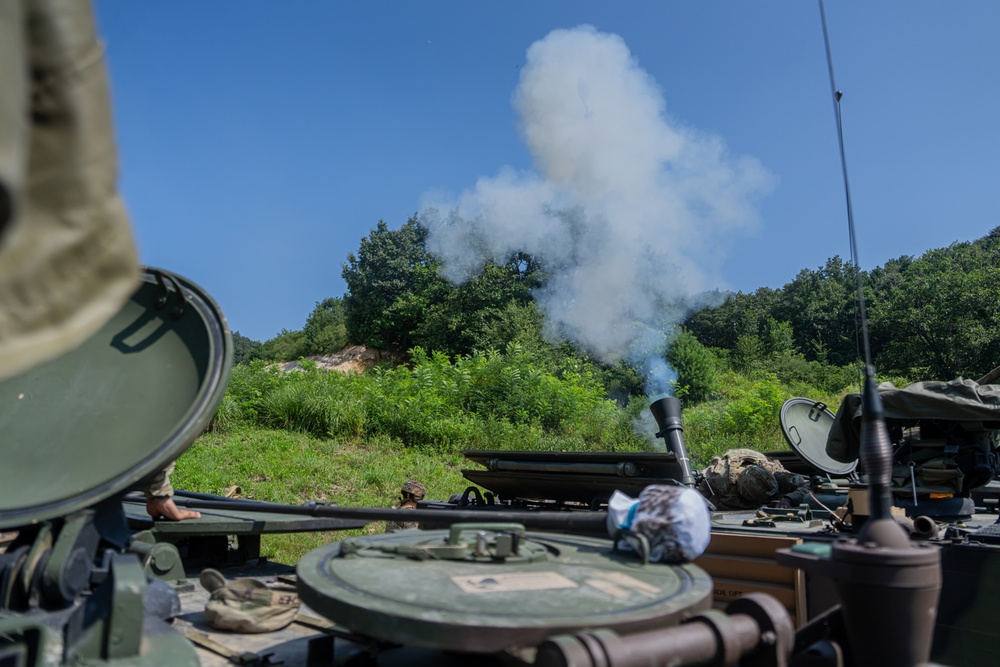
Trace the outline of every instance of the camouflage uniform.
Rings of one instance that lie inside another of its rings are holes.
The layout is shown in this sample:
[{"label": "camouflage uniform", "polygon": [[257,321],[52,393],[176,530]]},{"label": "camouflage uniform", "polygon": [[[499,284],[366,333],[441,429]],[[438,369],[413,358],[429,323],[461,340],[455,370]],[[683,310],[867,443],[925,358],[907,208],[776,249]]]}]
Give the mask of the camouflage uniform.
[{"label": "camouflage uniform", "polygon": [[[416,509],[418,502],[424,498],[426,494],[426,490],[423,484],[414,480],[409,480],[401,486],[401,499],[392,505],[392,509]],[[394,532],[400,530],[419,527],[419,522],[415,521],[386,521],[386,532]]]},{"label": "camouflage uniform", "polygon": [[147,502],[159,498],[166,498],[174,496],[174,491],[170,481],[170,477],[176,464],[172,461],[167,467],[157,473],[152,477],[146,480],[140,488],[146,497]]},{"label": "camouflage uniform", "polygon": [[775,501],[785,506],[796,507],[808,496],[809,482],[806,477],[791,473],[778,463],[769,460],[761,453],[748,449],[735,449],[728,451],[720,457],[714,457],[710,465],[702,471],[699,491],[720,510],[754,509]]}]

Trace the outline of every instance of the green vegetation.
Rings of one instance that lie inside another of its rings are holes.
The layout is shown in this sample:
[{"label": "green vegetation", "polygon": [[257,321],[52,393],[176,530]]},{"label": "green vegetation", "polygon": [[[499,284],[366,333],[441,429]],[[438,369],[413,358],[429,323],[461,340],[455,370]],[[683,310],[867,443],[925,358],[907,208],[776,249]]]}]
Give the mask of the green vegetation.
[{"label": "green vegetation", "polygon": [[[179,459],[172,480],[176,487],[221,494],[231,485],[240,485],[243,498],[283,503],[299,503],[307,499],[350,506],[387,507],[397,498],[400,485],[409,478],[422,480],[434,497],[447,496],[466,487],[461,475],[462,459],[461,455],[424,452],[402,446],[399,442],[380,440],[366,442],[315,437],[283,430],[244,427],[234,432],[205,434]],[[264,536],[261,549],[274,561],[294,563],[306,552],[349,534],[375,533],[384,530],[384,523],[376,522],[363,529],[344,532]]]},{"label": "green vegetation", "polygon": [[[285,331],[263,344],[235,334],[236,362],[227,392],[209,430],[179,461],[175,481],[180,488],[217,493],[236,483],[249,498],[296,503],[311,499],[360,506],[388,506],[408,478],[423,480],[432,497],[444,499],[464,489],[462,449],[513,449],[579,451],[638,451],[658,446],[638,434],[637,421],[650,420],[639,371],[623,361],[608,367],[566,342],[553,347],[542,335],[542,320],[531,294],[545,282],[545,271],[533,258],[517,253],[503,262],[483,260],[480,276],[458,287],[439,277],[437,260],[425,249],[426,229],[412,219],[397,231],[380,222],[343,267],[349,294],[319,302],[301,331]],[[684,402],[685,439],[697,468],[731,447],[748,447],[762,451],[785,449],[778,418],[783,401],[801,395],[835,407],[859,382],[854,307],[855,269],[835,256],[818,270],[804,270],[782,289],[728,294],[721,306],[692,313],[678,330],[666,332],[671,342],[662,355],[679,374],[673,390]],[[960,374],[977,378],[1000,362],[1000,231],[999,227],[981,240],[929,252],[919,258],[902,257],[861,276],[872,322],[872,348],[881,377],[905,386],[909,379],[949,379]],[[328,373],[303,360],[297,372],[283,373],[270,363],[337,351],[347,343],[388,348],[406,363],[350,374]],[[333,538],[330,534],[270,537],[264,547],[272,558],[291,563],[307,550]]]},{"label": "green vegetation", "polygon": [[694,404],[705,401],[711,398],[717,386],[716,360],[713,354],[705,347],[688,331],[682,330],[674,339],[666,355],[667,360],[678,375],[674,394],[686,404]]},{"label": "green vegetation", "polygon": [[389,230],[383,220],[363,239],[357,255],[350,254],[341,272],[349,290],[343,301],[347,337],[353,342],[403,353],[417,346],[451,355],[502,347],[526,335],[530,336],[540,330],[529,291],[541,284],[541,272],[536,260],[522,253],[515,253],[501,264],[483,259],[478,275],[461,285],[453,285],[439,275],[439,263],[424,246],[428,232],[416,219],[411,219],[398,230]]},{"label": "green vegetation", "polygon": [[[1000,362],[1000,226],[981,239],[932,250],[917,258],[902,256],[861,275],[871,326],[871,346],[876,368],[887,374],[925,379],[951,379],[958,376],[979,378]],[[728,351],[736,364],[754,364],[762,353],[773,352],[775,332],[783,326],[791,333],[791,349],[806,361],[841,367],[857,359],[855,269],[835,256],[818,270],[803,270],[781,290],[762,288],[751,294],[731,294],[719,308],[705,309],[691,315],[684,324],[704,345]]]},{"label": "green vegetation", "polygon": [[274,361],[285,361],[337,351],[348,343],[344,303],[342,298],[328,298],[318,303],[308,317],[304,329],[293,331],[283,330],[274,338],[263,343],[251,340],[237,331],[233,333],[234,345],[234,363],[238,364],[260,359]]},{"label": "green vegetation", "polygon": [[325,373],[306,363],[302,372],[283,373],[259,360],[235,366],[227,392],[210,429],[218,433],[231,433],[247,426],[280,429],[326,438],[395,441],[414,449],[452,453],[463,448],[502,449],[508,448],[615,451],[640,449],[644,444],[631,433],[629,412],[605,397],[605,390],[585,363],[568,356],[563,366],[550,369],[516,344],[504,353],[489,351],[451,359],[440,353],[429,355],[419,348],[413,349],[411,367],[376,368],[364,374]]}]

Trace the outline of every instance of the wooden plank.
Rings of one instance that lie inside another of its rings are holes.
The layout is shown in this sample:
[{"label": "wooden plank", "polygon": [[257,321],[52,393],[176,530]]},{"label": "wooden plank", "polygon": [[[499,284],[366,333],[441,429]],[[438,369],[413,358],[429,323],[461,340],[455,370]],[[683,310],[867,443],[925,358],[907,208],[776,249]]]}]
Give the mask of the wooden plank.
[{"label": "wooden plank", "polygon": [[765,558],[773,560],[775,551],[782,548],[787,548],[800,543],[801,539],[787,536],[729,533],[715,532],[713,531],[707,553],[715,555],[727,555]]},{"label": "wooden plank", "polygon": [[796,569],[779,565],[772,559],[758,558],[739,556],[723,556],[711,554],[707,554],[696,559],[694,563],[705,570],[714,578],[721,578],[743,580],[771,584],[794,586],[796,579]]},{"label": "wooden plank", "polygon": [[693,562],[711,574],[714,582],[713,607],[723,609],[732,601],[749,592],[762,592],[774,596],[791,614],[797,628],[807,621],[805,577],[801,570],[778,565],[775,559],[775,553],[778,549],[789,548],[802,542],[800,538],[785,536],[713,532],[710,544],[705,554]]},{"label": "wooden plank", "polygon": [[727,603],[751,592],[760,592],[769,594],[775,598],[792,613],[794,619],[796,610],[797,595],[794,586],[759,584],[742,580],[720,579],[714,579],[714,601],[721,603]]}]

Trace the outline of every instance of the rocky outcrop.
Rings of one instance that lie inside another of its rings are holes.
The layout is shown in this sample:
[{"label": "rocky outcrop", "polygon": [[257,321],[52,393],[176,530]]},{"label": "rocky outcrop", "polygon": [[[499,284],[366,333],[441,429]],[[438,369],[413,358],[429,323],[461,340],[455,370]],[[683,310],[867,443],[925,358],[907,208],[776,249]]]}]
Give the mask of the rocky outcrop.
[{"label": "rocky outcrop", "polygon": [[[393,361],[393,355],[385,351],[360,345],[351,345],[334,354],[309,356],[308,360],[314,362],[322,370],[346,373],[362,373],[367,369],[386,361]],[[291,361],[278,364],[279,368],[284,371],[302,370],[299,361]]]}]

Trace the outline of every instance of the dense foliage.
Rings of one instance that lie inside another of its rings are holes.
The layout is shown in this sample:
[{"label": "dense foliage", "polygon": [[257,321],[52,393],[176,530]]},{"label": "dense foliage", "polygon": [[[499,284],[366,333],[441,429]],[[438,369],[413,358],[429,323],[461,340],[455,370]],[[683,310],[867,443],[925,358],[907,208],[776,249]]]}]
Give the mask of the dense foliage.
[{"label": "dense foliage", "polygon": [[[981,239],[927,252],[919,258],[904,256],[861,275],[871,326],[871,345],[876,367],[885,373],[924,379],[950,379],[961,375],[977,379],[1000,362],[1000,226]],[[722,306],[693,313],[684,324],[704,344],[727,351],[737,367],[746,368],[773,354],[779,346],[801,355],[804,361],[843,367],[859,357],[856,318],[856,273],[852,266],[835,257],[818,270],[804,270],[781,290],[763,288],[750,294],[731,294]]]},{"label": "dense foliage", "polygon": [[438,263],[425,248],[427,230],[414,219],[410,220],[397,230],[390,230],[384,221],[380,220],[369,236],[362,239],[357,255],[350,253],[341,273],[349,289],[344,302],[348,337],[353,342],[399,352],[407,350],[414,345],[413,333],[422,322],[429,306],[440,299],[448,283],[438,275]]},{"label": "dense foliage", "polygon": [[440,264],[426,249],[427,230],[414,218],[396,230],[390,230],[382,220],[361,243],[358,255],[350,254],[341,272],[349,289],[344,299],[346,331],[349,341],[401,353],[417,346],[451,355],[502,347],[523,337],[530,338],[541,330],[534,310],[530,290],[539,285],[541,273],[538,263],[524,253],[515,253],[502,264],[484,260],[480,274],[461,285],[452,284],[439,275]]},{"label": "dense foliage", "polygon": [[[630,364],[601,365],[567,342],[553,346],[542,337],[542,320],[531,291],[544,283],[544,272],[531,257],[516,254],[503,263],[485,262],[480,276],[460,286],[440,278],[438,261],[425,249],[426,229],[412,219],[397,231],[380,222],[342,268],[349,293],[317,303],[301,331],[285,331],[263,344],[234,333],[236,367],[211,429],[180,460],[174,482],[189,489],[218,493],[231,484],[240,484],[248,497],[283,502],[326,500],[355,505],[388,505],[404,480],[415,477],[427,483],[432,497],[444,498],[464,487],[462,449],[505,449],[603,451],[658,449],[640,372]],[[678,373],[674,391],[684,402],[683,420],[688,451],[697,468],[728,448],[747,447],[766,452],[785,448],[778,419],[782,402],[796,395],[835,405],[858,385],[854,267],[835,256],[817,270],[803,270],[783,288],[728,294],[720,307],[694,312],[670,338],[663,355]],[[904,385],[911,379],[978,377],[1000,363],[1000,231],[999,227],[980,240],[931,251],[918,258],[900,257],[861,275],[870,316],[872,348],[880,377]],[[303,361],[298,372],[283,373],[269,362],[335,352],[347,344],[365,344],[401,353],[407,365],[376,367],[362,374],[326,373]],[[275,559],[293,562],[328,536],[269,537],[264,548]]]},{"label": "dense foliage", "polygon": [[1000,226],[987,236],[973,243],[958,243],[944,249],[932,250],[916,259],[902,258],[873,273],[871,278],[874,300],[871,312],[874,333],[878,336],[879,348],[877,362],[889,369],[915,376],[945,379],[960,375],[977,378],[1000,364]]},{"label": "dense foliage", "polygon": [[[544,272],[532,258],[518,253],[503,264],[485,261],[480,276],[457,286],[440,277],[438,261],[425,249],[427,230],[413,218],[395,231],[381,221],[343,267],[349,291],[343,298],[319,302],[301,331],[286,331],[261,345],[236,334],[239,365],[213,427],[222,432],[250,426],[282,429],[363,442],[379,439],[421,449],[452,452],[462,448],[631,449],[656,446],[633,435],[632,421],[645,415],[641,375],[625,361],[610,367],[594,361],[568,343],[554,346],[545,341],[532,290],[544,283]],[[721,306],[691,314],[663,354],[678,374],[674,391],[684,402],[689,441],[696,460],[737,445],[763,449],[783,447],[777,418],[782,401],[798,394],[834,405],[858,383],[854,267],[835,256],[817,270],[803,270],[782,289],[730,294]],[[1000,227],[982,239],[929,252],[918,258],[902,257],[861,276],[871,317],[872,347],[881,376],[897,380],[979,376],[1000,362]],[[287,359],[336,350],[346,343],[362,343],[410,353],[408,366],[376,368],[363,375],[324,374],[308,367],[305,373],[285,375],[254,359]]]},{"label": "dense foliage", "polygon": [[252,340],[248,337],[243,335],[238,331],[232,332],[234,355],[233,363],[237,364],[249,361],[260,357],[260,353],[263,346],[260,342]]},{"label": "dense foliage", "polygon": [[440,353],[428,354],[419,348],[412,350],[413,367],[377,368],[363,374],[324,373],[307,364],[303,372],[284,373],[257,360],[234,368],[228,390],[213,423],[213,431],[224,432],[250,425],[299,431],[322,437],[354,439],[388,438],[412,447],[451,450],[466,448],[596,449],[606,451],[643,448],[643,443],[631,434],[630,413],[605,398],[604,388],[585,364],[571,359],[561,367],[553,369],[516,345],[506,353],[491,351],[452,359]]},{"label": "dense foliage", "polygon": [[716,389],[716,363],[714,355],[698,341],[696,337],[686,330],[682,330],[675,337],[667,352],[666,357],[670,365],[677,373],[675,394],[687,404],[702,402],[710,398]]},{"label": "dense foliage", "polygon": [[317,304],[308,317],[304,329],[291,331],[283,329],[276,337],[263,343],[253,341],[237,332],[233,333],[234,347],[234,363],[248,362],[257,359],[277,361],[287,361],[309,356],[327,354],[340,350],[348,343],[343,298],[327,298]]}]

